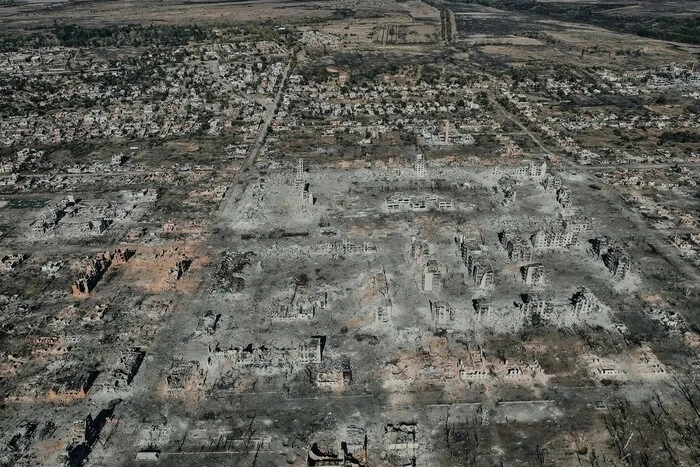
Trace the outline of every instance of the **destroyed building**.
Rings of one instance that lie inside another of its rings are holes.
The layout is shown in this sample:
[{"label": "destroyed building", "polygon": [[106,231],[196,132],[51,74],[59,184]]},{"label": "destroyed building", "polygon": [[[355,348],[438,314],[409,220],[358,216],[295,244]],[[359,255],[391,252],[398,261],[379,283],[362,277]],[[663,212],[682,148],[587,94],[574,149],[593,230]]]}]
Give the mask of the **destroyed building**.
[{"label": "destroyed building", "polygon": [[367,456],[366,451],[366,437],[362,445],[351,444],[350,440],[341,442],[340,451],[337,453],[331,450],[322,450],[315,442],[309,449],[307,455],[307,461],[306,465],[309,467],[367,467],[365,460]]},{"label": "destroyed building", "polygon": [[559,204],[565,209],[570,209],[573,205],[571,199],[571,190],[564,186],[562,186],[556,190],[556,199]]},{"label": "destroyed building", "polygon": [[592,250],[596,257],[600,258],[604,255],[611,249],[615,247],[616,243],[613,239],[607,236],[602,236],[592,239],[590,242],[592,246]]},{"label": "destroyed building", "polygon": [[61,403],[68,402],[85,398],[97,377],[99,372],[92,370],[80,370],[76,373],[70,373],[59,377],[53,381],[47,395],[49,401]]},{"label": "destroyed building", "polygon": [[93,259],[90,263],[83,271],[82,275],[71,285],[71,290],[73,295],[79,297],[86,297],[95,287],[112,263],[112,255],[108,252],[106,252]]},{"label": "destroyed building", "polygon": [[199,363],[195,361],[187,362],[176,362],[170,373],[166,379],[167,393],[172,396],[183,393],[187,390],[198,389],[202,388],[206,381],[206,374],[204,369],[200,367]]},{"label": "destroyed building", "polygon": [[417,154],[415,160],[415,175],[417,179],[426,178],[427,174],[427,171],[424,156],[421,154]]},{"label": "destroyed building", "polygon": [[531,162],[526,166],[518,167],[515,171],[514,175],[519,178],[540,178],[546,176],[547,165],[544,161],[541,163]]},{"label": "destroyed building", "polygon": [[570,231],[548,230],[538,230],[531,238],[532,247],[535,249],[557,249],[568,248],[576,245],[578,241],[578,236],[576,232]]},{"label": "destroyed building", "polygon": [[299,320],[311,320],[315,315],[318,304],[314,303],[300,304],[302,303],[291,304],[283,303],[277,303],[269,312],[272,322],[287,322]]},{"label": "destroyed building", "polygon": [[447,302],[438,300],[434,301],[429,301],[430,307],[431,315],[435,324],[441,326],[449,326],[454,321],[455,317],[455,311],[451,305]]},{"label": "destroyed building", "polygon": [[392,304],[390,299],[386,299],[376,307],[375,320],[378,323],[388,323],[391,321],[392,309]]},{"label": "destroyed building", "polygon": [[177,280],[181,279],[184,274],[188,271],[192,263],[192,259],[184,256],[177,260],[174,266],[170,269],[169,274],[170,279]]},{"label": "destroyed building", "polygon": [[562,187],[562,181],[561,177],[549,174],[541,182],[543,187],[547,190],[557,190]]},{"label": "destroyed building", "polygon": [[522,302],[520,306],[525,318],[528,319],[535,314],[540,319],[546,321],[550,320],[555,317],[555,305],[553,301],[553,297],[551,293],[528,293],[520,295]]},{"label": "destroyed building", "polygon": [[121,248],[117,248],[114,252],[112,256],[112,261],[114,265],[120,264],[124,264],[135,254],[135,250],[131,249]]},{"label": "destroyed building", "polygon": [[442,275],[437,259],[431,258],[426,263],[422,271],[421,286],[423,291],[430,292],[438,292],[442,287]]},{"label": "destroyed building", "polygon": [[572,310],[577,317],[585,316],[595,314],[600,310],[600,305],[594,294],[588,289],[584,287],[578,290],[571,298],[571,304]]},{"label": "destroyed building", "polygon": [[533,247],[530,241],[519,236],[517,236],[509,241],[508,239],[506,248],[508,252],[508,256],[511,261],[520,262],[528,262],[532,260],[533,254]]},{"label": "destroyed building", "polygon": [[323,357],[323,351],[327,339],[323,336],[317,336],[301,342],[287,346],[261,345],[256,347],[252,344],[242,347],[235,347],[228,350],[222,350],[217,347],[214,352],[233,362],[236,365],[246,367],[254,367],[283,366],[299,364],[307,364],[312,363],[317,364],[322,363]]},{"label": "destroyed building", "polygon": [[468,271],[468,274],[480,288],[486,288],[494,284],[494,272],[492,266],[486,261],[485,256],[488,249],[485,245],[477,244],[470,244],[462,235],[455,239],[459,247],[462,260]]},{"label": "destroyed building", "polygon": [[209,310],[198,322],[195,332],[198,335],[213,335],[218,328],[221,317],[220,313],[216,314]]},{"label": "destroyed building", "polygon": [[430,249],[428,243],[413,236],[411,244],[411,257],[415,260],[415,264],[422,265],[425,257],[426,259],[430,254]]},{"label": "destroyed building", "polygon": [[112,377],[105,389],[114,391],[125,390],[130,386],[134,378],[138,372],[146,353],[140,348],[136,347],[121,352],[119,360],[112,372]]},{"label": "destroyed building", "polygon": [[13,254],[11,255],[7,255],[3,256],[0,260],[0,264],[2,264],[2,268],[7,271],[13,270],[23,263],[28,256],[24,254]]},{"label": "destroyed building", "polygon": [[390,423],[385,426],[384,432],[385,440],[384,445],[391,458],[394,458],[405,463],[401,465],[415,465],[417,455],[419,447],[417,440],[417,424],[413,422],[402,422],[398,423]]},{"label": "destroyed building", "polygon": [[455,206],[452,200],[434,195],[411,195],[400,193],[396,193],[385,198],[385,206],[389,212],[398,212],[402,210],[419,211],[424,211],[432,209],[441,210],[446,210],[451,209]]},{"label": "destroyed building", "polygon": [[345,362],[341,365],[329,368],[320,369],[316,374],[315,381],[317,387],[334,390],[341,389],[352,384],[353,377],[353,373],[351,368],[349,362]]},{"label": "destroyed building", "polygon": [[489,313],[491,309],[491,302],[490,298],[485,297],[483,298],[472,299],[472,303],[475,314],[479,315],[483,315]]},{"label": "destroyed building", "polygon": [[521,267],[521,276],[527,285],[532,286],[540,286],[544,285],[545,278],[544,271],[544,265],[541,263],[535,263]]},{"label": "destroyed building", "polygon": [[483,349],[479,346],[475,347],[470,346],[467,348],[468,358],[464,360],[459,359],[457,364],[459,379],[462,381],[470,383],[490,378],[491,374],[484,361]]},{"label": "destroyed building", "polygon": [[590,219],[585,218],[581,219],[577,218],[570,218],[563,221],[563,226],[565,230],[578,233],[592,231],[594,228],[594,221]]},{"label": "destroyed building", "polygon": [[628,273],[630,266],[629,256],[619,248],[615,247],[608,250],[603,256],[603,262],[615,279],[623,279]]},{"label": "destroyed building", "polygon": [[103,217],[89,221],[88,225],[88,229],[93,232],[99,235],[105,232],[113,222],[112,220],[104,217]]}]

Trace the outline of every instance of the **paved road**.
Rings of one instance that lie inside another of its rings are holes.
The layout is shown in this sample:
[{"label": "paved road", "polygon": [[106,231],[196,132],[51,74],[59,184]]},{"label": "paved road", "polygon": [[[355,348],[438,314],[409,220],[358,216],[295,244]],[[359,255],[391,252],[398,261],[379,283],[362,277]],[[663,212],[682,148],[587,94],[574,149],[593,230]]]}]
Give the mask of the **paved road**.
[{"label": "paved road", "polygon": [[686,161],[684,162],[656,163],[642,163],[594,166],[590,165],[579,165],[577,168],[582,171],[616,171],[639,170],[670,169],[677,166],[680,167],[700,167],[700,161]]},{"label": "paved road", "polygon": [[220,204],[217,214],[218,218],[223,221],[228,217],[224,214],[230,212],[235,208],[235,204],[241,197],[251,177],[249,173],[254,164],[267,136],[269,129],[285,90],[286,81],[290,70],[292,61],[290,56],[279,83],[279,87],[263,118],[263,122],[259,129],[258,134],[254,142],[249,149],[248,153],[240,171],[235,174],[231,182],[231,185]]}]

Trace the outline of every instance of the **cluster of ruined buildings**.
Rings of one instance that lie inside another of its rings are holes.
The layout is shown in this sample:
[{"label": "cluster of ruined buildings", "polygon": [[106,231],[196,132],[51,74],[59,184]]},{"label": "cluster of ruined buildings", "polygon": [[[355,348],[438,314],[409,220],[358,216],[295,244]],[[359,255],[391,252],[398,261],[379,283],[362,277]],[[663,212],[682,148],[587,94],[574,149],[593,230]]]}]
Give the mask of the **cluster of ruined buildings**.
[{"label": "cluster of ruined buildings", "polygon": [[[558,301],[551,292],[530,292],[521,294],[515,305],[517,312],[516,318],[524,322],[532,323],[535,316],[534,322],[561,322],[586,319],[597,315],[603,307],[592,292],[586,288],[581,288],[565,301]],[[441,329],[450,329],[460,311],[454,309],[450,303],[442,300],[429,301],[431,317],[436,326]],[[488,318],[495,310],[489,297],[472,299],[473,312],[477,318]]]},{"label": "cluster of ruined buildings", "polygon": [[[340,444],[340,451],[338,452],[331,448],[321,448],[317,443],[313,443],[307,454],[307,467],[367,467],[368,438],[365,429],[354,426],[348,426],[345,430],[343,440]],[[412,421],[406,422],[388,423],[384,426],[383,435],[383,447],[379,447],[385,454],[385,458],[391,465],[416,466],[418,451],[420,447],[417,422]]]},{"label": "cluster of ruined buildings", "polygon": [[0,264],[4,270],[9,271],[15,269],[20,265],[27,259],[28,255],[24,254],[12,254],[10,255],[6,255],[0,258]]},{"label": "cluster of ruined buildings", "polygon": [[306,285],[296,281],[294,291],[290,300],[276,303],[270,308],[269,313],[273,322],[286,322],[300,320],[311,320],[315,315],[317,310],[326,309],[328,302],[328,296],[327,292],[322,292],[315,294],[309,294],[306,290]]},{"label": "cluster of ruined buildings", "polygon": [[[356,120],[360,117],[371,117],[384,118],[389,114],[410,124],[410,130],[417,131],[426,126],[434,123],[434,119],[425,119],[415,118],[421,116],[432,117],[437,113],[457,113],[462,109],[454,104],[456,99],[452,93],[457,93],[466,103],[462,105],[466,109],[479,109],[480,107],[473,98],[478,86],[440,83],[433,84],[423,83],[411,85],[386,82],[378,83],[368,83],[361,86],[340,86],[337,78],[327,82],[305,82],[304,77],[300,75],[290,75],[289,80],[289,90],[282,106],[286,119],[283,127],[291,126],[290,121],[302,118],[326,118],[338,121],[338,117]],[[398,102],[385,101],[394,98]]]},{"label": "cluster of ruined buildings", "polygon": [[[8,146],[19,144],[31,145],[64,143],[97,137],[119,138],[129,136],[138,138],[183,135],[203,128],[197,117],[202,108],[214,113],[207,126],[209,134],[217,134],[225,130],[231,131],[237,128],[235,121],[240,119],[254,129],[264,109],[256,100],[242,97],[257,94],[268,95],[273,92],[283,72],[284,62],[264,59],[254,43],[249,43],[251,52],[241,52],[239,44],[193,45],[181,48],[167,47],[148,54],[131,63],[122,60],[115,64],[85,48],[44,48],[0,54],[0,69],[5,70],[6,80],[20,78],[27,81],[49,107],[54,106],[58,112],[14,114],[0,121],[0,144]],[[120,78],[136,67],[158,69],[155,79],[126,86]],[[66,67],[95,73],[104,79],[88,83],[76,81],[71,73],[65,72]],[[93,101],[93,105],[67,111],[60,108],[59,103],[76,97]],[[140,101],[138,96],[151,96],[160,95],[158,104]],[[45,90],[49,81],[61,90],[55,95]],[[174,55],[188,49],[184,60],[171,60]],[[280,45],[264,48],[279,53]],[[218,96],[212,103],[211,95]],[[220,86],[223,79],[227,86]]]},{"label": "cluster of ruined buildings", "polygon": [[591,229],[591,223],[584,221],[565,221],[563,229],[538,230],[528,238],[520,235],[510,235],[504,231],[499,233],[499,240],[501,245],[507,250],[510,261],[521,261],[528,262],[532,260],[534,250],[554,250],[571,248],[578,244],[578,236],[579,232]]},{"label": "cluster of ruined buildings", "polygon": [[306,466],[311,467],[366,467],[368,438],[364,429],[359,427],[351,426],[345,430],[344,440],[340,444],[340,451],[336,452],[331,449],[322,449],[317,443],[313,443],[308,452]]},{"label": "cluster of ruined buildings", "polygon": [[145,189],[134,191],[121,191],[122,203],[104,200],[93,200],[88,203],[77,199],[73,196],[69,195],[45,208],[37,221],[32,224],[33,231],[39,234],[46,234],[57,229],[58,225],[68,222],[68,228],[73,232],[80,232],[99,235],[105,232],[115,221],[126,219],[139,204],[156,201],[158,191],[151,189]]},{"label": "cluster of ruined buildings", "polygon": [[[540,163],[531,161],[527,165],[504,170],[500,165],[493,168],[493,175],[507,175],[507,177],[502,178],[494,189],[496,193],[501,192],[503,195],[502,205],[507,206],[511,205],[516,200],[517,191],[515,185],[518,183],[511,180],[510,185],[508,182],[511,177],[516,180],[531,179],[541,179],[543,187],[548,188],[548,181],[555,178],[550,175],[546,175],[547,167],[546,160]],[[557,177],[560,183],[562,180]]]},{"label": "cluster of ruined buildings", "polygon": [[43,151],[28,148],[24,148],[16,152],[14,159],[10,156],[5,156],[0,163],[0,186],[5,187],[11,187],[18,186],[18,182],[24,179],[18,172],[30,164],[36,164],[41,160],[45,152]]},{"label": "cluster of ruined buildings", "polygon": [[[83,418],[76,420],[56,447],[48,452],[42,452],[42,461],[53,461],[50,465],[63,465],[68,466],[83,465],[89,456],[94,444],[100,441],[104,431],[112,431],[116,426],[117,420],[113,415],[114,407],[120,402],[116,401],[109,404],[108,408],[102,410],[94,417],[90,414]],[[23,419],[17,426],[2,433],[0,440],[0,461],[4,465],[14,465],[30,463],[35,466],[34,458],[30,452],[31,447],[48,434],[54,433],[56,426],[55,419],[46,416],[43,422],[43,427],[41,421],[29,419]],[[62,444],[67,438],[68,442],[64,450]]]},{"label": "cluster of ruined buildings", "polygon": [[[108,369],[100,368],[93,362],[87,362],[81,358],[70,358],[78,351],[83,351],[80,346],[81,336],[72,335],[42,335],[31,338],[31,356],[17,356],[9,354],[0,354],[0,373],[2,377],[15,375],[26,363],[48,360],[52,361],[47,370],[29,378],[5,395],[4,403],[32,403],[43,401],[61,404],[80,400],[86,397],[89,392],[101,391],[105,393],[125,392],[129,390],[145,356],[145,351],[138,347],[129,347],[121,352],[117,362]],[[95,306],[101,313],[105,310],[104,306]],[[75,306],[69,306],[66,311],[74,310]]]},{"label": "cluster of ruined buildings", "polygon": [[565,209],[570,209],[573,205],[571,199],[571,191],[568,187],[564,186],[560,177],[551,175],[547,175],[541,182],[542,186],[548,191],[554,191],[557,202]]},{"label": "cluster of ruined buildings", "polygon": [[100,254],[95,258],[91,260],[89,264],[84,268],[80,277],[71,284],[71,291],[74,296],[79,297],[86,297],[94,288],[112,264],[121,264],[125,263],[135,254],[134,250],[124,249],[119,248],[112,253],[107,251]]},{"label": "cluster of ruined buildings", "polygon": [[527,293],[521,295],[521,303],[518,305],[526,318],[530,317],[534,314],[544,321],[551,321],[567,313],[578,319],[595,314],[600,311],[601,307],[600,303],[593,293],[585,287],[575,292],[567,304],[560,304],[556,303],[552,294],[547,292],[539,293]]},{"label": "cluster of ruined buildings", "polygon": [[[64,372],[49,375],[45,380],[42,378],[30,380],[16,388],[13,393],[9,394],[4,398],[4,402],[13,403],[33,403],[39,400],[45,400],[49,402],[61,403],[84,399],[100,373],[96,370],[84,368],[77,371],[69,369]],[[48,389],[44,392],[44,388]]]},{"label": "cluster of ruined buildings", "polygon": [[[518,235],[510,235],[504,231],[498,234],[500,243],[508,253],[509,260],[516,262],[531,262],[535,250],[551,250],[571,248],[578,244],[578,233],[591,230],[593,226],[592,221],[582,220],[564,220],[564,229],[539,230],[528,238]],[[474,240],[468,239],[461,235],[455,238],[462,260],[467,268],[469,275],[482,289],[492,285],[494,277],[493,268],[485,260],[488,247]],[[528,285],[542,285],[544,276],[544,268],[542,264],[537,263],[524,266],[521,271],[523,278]]]},{"label": "cluster of ruined buildings", "polygon": [[[458,360],[457,369],[460,380],[470,384],[477,383],[484,383],[492,379],[497,379],[502,382],[523,383],[530,383],[540,375],[544,375],[544,371],[537,360],[529,362],[521,361],[512,361],[503,357],[486,356],[480,346],[471,347],[467,347],[467,358]],[[666,368],[659,361],[647,344],[642,344],[640,349],[630,355],[622,356],[622,362],[618,361],[620,356],[606,358],[588,355],[586,359],[592,374],[601,379],[607,379],[611,377],[622,376],[628,371],[650,377],[664,377],[667,373]]]},{"label": "cluster of ruined buildings", "polygon": [[460,380],[469,383],[495,378],[507,382],[529,382],[538,376],[544,373],[538,361],[528,362],[513,362],[504,358],[499,360],[496,365],[487,365],[482,348],[478,347],[477,349],[468,349],[469,356],[469,360],[459,360],[457,365],[458,373]]},{"label": "cluster of ruined buildings", "polygon": [[427,146],[436,146],[440,147],[449,146],[467,146],[475,143],[475,138],[470,134],[462,134],[451,129],[449,120],[446,120],[443,125],[442,131],[442,135],[433,134],[427,127],[420,128],[420,134],[423,144]]},{"label": "cluster of ruined buildings", "polygon": [[680,88],[700,88],[700,71],[696,71],[695,62],[689,70],[687,66],[680,66],[676,64],[663,67],[646,74],[644,78],[648,78],[647,85],[653,88],[667,89],[671,88],[675,89]]}]

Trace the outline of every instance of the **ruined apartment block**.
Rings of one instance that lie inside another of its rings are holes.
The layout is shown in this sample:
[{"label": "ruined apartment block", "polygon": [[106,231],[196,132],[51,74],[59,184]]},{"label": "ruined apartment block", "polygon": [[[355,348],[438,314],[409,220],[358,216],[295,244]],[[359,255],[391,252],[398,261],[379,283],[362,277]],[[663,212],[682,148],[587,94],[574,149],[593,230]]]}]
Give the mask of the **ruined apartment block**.
[{"label": "ruined apartment block", "polygon": [[322,364],[323,350],[326,344],[326,338],[322,336],[317,336],[301,342],[282,347],[273,345],[261,345],[256,347],[252,344],[242,347],[234,347],[228,350],[222,350],[217,346],[213,351],[215,357],[230,361],[236,366],[257,368],[272,367],[278,367],[291,365]]},{"label": "ruined apartment block", "polygon": [[630,268],[630,260],[628,255],[618,246],[614,240],[607,236],[602,236],[591,239],[592,250],[595,255],[602,260],[604,265],[610,272],[613,278],[619,280],[625,278]]},{"label": "ruined apartment block", "polygon": [[429,301],[431,315],[435,324],[439,326],[450,326],[455,318],[455,311],[451,305],[447,302],[438,300],[434,301]]},{"label": "ruined apartment block", "polygon": [[486,288],[492,286],[494,282],[494,271],[491,265],[486,261],[485,257],[488,250],[486,246],[479,244],[471,244],[461,236],[456,239],[460,252],[462,260],[468,271],[468,276],[472,278],[475,284],[482,288]]},{"label": "ruined apartment block", "polygon": [[585,287],[578,290],[571,299],[571,306],[575,316],[580,317],[594,315],[600,311],[600,303],[593,293]]},{"label": "ruined apartment block", "polygon": [[544,177],[546,175],[547,167],[546,162],[538,163],[534,162],[530,162],[527,166],[518,167],[513,174],[518,178],[531,178],[531,179]]},{"label": "ruined apartment block", "polygon": [[533,246],[530,240],[526,239],[519,235],[510,238],[504,231],[499,234],[499,238],[501,245],[507,250],[509,259],[514,262],[528,262],[532,261],[533,255]]},{"label": "ruined apartment block", "polygon": [[535,263],[521,267],[521,276],[524,281],[527,285],[536,287],[544,285],[545,279],[545,269],[543,263]]},{"label": "ruined apartment block", "polygon": [[576,232],[571,231],[539,230],[531,237],[532,248],[537,249],[558,249],[569,248],[576,245],[578,241],[578,236]]},{"label": "ruined apartment block", "polygon": [[439,197],[435,195],[410,195],[401,193],[397,193],[385,198],[385,206],[389,212],[398,212],[404,210],[416,211],[439,210],[447,210],[452,209],[454,205],[453,201],[448,199]]},{"label": "ruined apartment block", "polygon": [[540,319],[547,321],[552,319],[555,317],[556,310],[552,294],[546,292],[544,293],[530,293],[522,294],[521,297],[522,302],[520,305],[521,310],[524,315],[525,319],[529,319],[530,316],[535,315],[539,316]]}]

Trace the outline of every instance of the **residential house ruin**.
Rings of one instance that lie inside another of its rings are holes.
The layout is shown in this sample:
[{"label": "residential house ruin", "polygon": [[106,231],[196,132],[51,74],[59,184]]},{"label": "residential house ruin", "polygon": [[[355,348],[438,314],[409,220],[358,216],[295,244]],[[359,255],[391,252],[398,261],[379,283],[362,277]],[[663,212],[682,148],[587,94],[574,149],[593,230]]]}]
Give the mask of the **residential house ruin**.
[{"label": "residential house ruin", "polygon": [[52,402],[58,402],[60,403],[83,399],[88,393],[99,373],[91,370],[81,370],[74,374],[63,376],[53,381],[47,395],[47,399]]},{"label": "residential house ruin", "polygon": [[13,254],[4,256],[0,259],[0,264],[2,264],[2,268],[7,271],[15,269],[24,262],[28,255],[22,254]]},{"label": "residential house ruin", "polygon": [[108,252],[104,252],[90,262],[90,264],[83,270],[82,275],[71,284],[71,290],[73,295],[77,297],[86,297],[95,287],[112,263],[112,255]]}]

